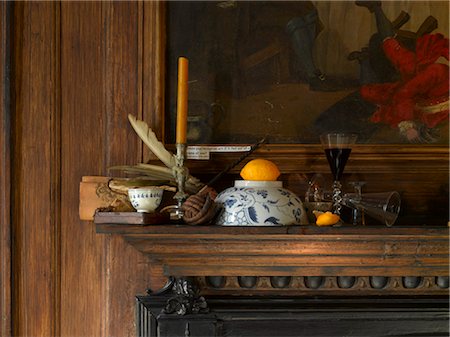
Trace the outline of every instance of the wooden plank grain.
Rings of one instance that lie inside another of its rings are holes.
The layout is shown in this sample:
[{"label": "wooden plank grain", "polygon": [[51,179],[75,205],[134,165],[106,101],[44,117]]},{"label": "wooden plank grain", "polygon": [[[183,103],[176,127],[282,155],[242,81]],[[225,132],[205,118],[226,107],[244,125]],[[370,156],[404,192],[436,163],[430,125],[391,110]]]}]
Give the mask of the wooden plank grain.
[{"label": "wooden plank grain", "polygon": [[15,31],[14,40],[14,71],[15,88],[13,155],[14,175],[13,213],[14,257],[13,269],[14,277],[14,335],[47,336],[58,334],[59,328],[59,314],[58,310],[59,292],[59,214],[54,212],[58,207],[59,173],[58,168],[59,138],[59,125],[58,82],[59,75],[58,50],[58,4],[49,2],[15,3],[14,10]]},{"label": "wooden plank grain", "polygon": [[[165,100],[165,74],[166,68],[165,51],[165,18],[166,4],[162,1],[150,1],[144,2],[143,9],[143,30],[142,34],[143,40],[142,50],[143,54],[142,65],[142,118],[155,132],[159,140],[164,143],[165,139],[165,116],[166,111]],[[143,162],[147,162],[151,159],[157,159],[153,153],[145,146],[143,149]]]},{"label": "wooden plank grain", "polygon": [[[147,87],[143,85],[143,77],[150,74],[142,72],[142,65],[154,62],[152,55],[147,54],[144,58],[142,53],[153,46],[148,46],[143,38],[144,27],[152,27],[153,23],[146,20],[144,8],[157,6],[157,2],[144,3],[131,1],[132,2],[105,2],[102,7],[105,32],[106,58],[104,62],[104,80],[106,96],[105,117],[107,122],[104,132],[104,139],[105,163],[106,167],[117,165],[133,165],[142,161],[142,143],[129,124],[127,116],[130,113],[136,116],[143,116],[143,102],[154,102],[153,92],[154,86]],[[158,288],[160,275],[151,275],[155,268],[149,264],[148,257],[127,244],[122,238],[113,236],[107,243],[105,249],[106,264],[104,268],[108,270],[108,277],[105,281],[107,289],[105,295],[106,306],[105,329],[104,334],[110,336],[133,336],[135,328],[135,295],[142,293],[149,287]],[[152,123],[152,127],[157,126]]]},{"label": "wooden plank grain", "polygon": [[187,237],[175,239],[167,238],[155,238],[149,245],[146,239],[135,237],[126,236],[127,241],[140,250],[148,254],[157,254],[183,255],[187,250],[191,254],[210,254],[235,255],[244,254],[249,257],[262,254],[269,255],[312,255],[316,254],[339,255],[345,255],[350,251],[355,255],[372,255],[395,256],[411,255],[420,256],[425,255],[447,254],[449,249],[448,241],[444,239],[429,241],[412,240],[402,241],[390,238],[370,240],[368,239],[351,241],[346,239],[338,240],[331,238],[310,238],[306,237],[298,238],[293,237],[289,240],[277,239],[267,239],[263,238],[242,240],[231,238],[220,240],[210,238],[198,239],[191,239]]},{"label": "wooden plank grain", "polygon": [[8,2],[0,2],[0,50],[4,51],[0,56],[0,165],[0,205],[0,247],[0,336],[8,336],[12,335],[12,298],[11,294],[12,290],[11,259],[11,240],[12,226],[10,213],[11,203],[11,103],[11,33],[12,3]]},{"label": "wooden plank grain", "polygon": [[[165,264],[178,265],[182,265],[215,266],[219,270],[225,266],[234,267],[244,267],[261,266],[272,267],[275,271],[279,268],[292,267],[296,266],[301,267],[319,266],[328,267],[353,267],[358,274],[361,275],[359,269],[367,269],[371,268],[376,269],[384,268],[389,269],[398,269],[403,273],[410,276],[407,271],[409,267],[416,269],[421,268],[425,274],[427,268],[439,267],[448,269],[448,258],[444,255],[437,255],[432,257],[414,256],[395,256],[389,257],[381,256],[359,255],[340,255],[336,256],[323,254],[321,255],[292,255],[288,256],[266,255],[262,254],[255,256],[246,256],[245,254],[229,256],[223,256],[218,254],[200,255],[191,255],[183,257],[172,255],[161,255],[157,254],[151,255],[162,260]],[[435,275],[437,276],[446,276],[445,275]]]},{"label": "wooden plank grain", "polygon": [[61,141],[62,162],[61,171],[61,215],[63,220],[61,227],[61,336],[106,336],[105,280],[106,276],[104,251],[107,238],[96,235],[90,223],[80,221],[78,215],[78,188],[81,177],[87,173],[93,175],[105,175],[104,130],[106,123],[104,115],[104,85],[102,64],[104,59],[102,8],[102,2],[61,2],[61,105],[62,113],[61,122],[63,131]]}]

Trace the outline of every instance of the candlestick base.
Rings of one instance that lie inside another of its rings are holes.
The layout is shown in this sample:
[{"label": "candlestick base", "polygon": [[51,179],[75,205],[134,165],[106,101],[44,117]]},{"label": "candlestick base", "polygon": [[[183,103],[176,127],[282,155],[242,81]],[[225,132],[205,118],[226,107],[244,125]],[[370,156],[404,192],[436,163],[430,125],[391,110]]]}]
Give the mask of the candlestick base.
[{"label": "candlestick base", "polygon": [[185,187],[186,181],[189,175],[189,171],[184,165],[184,161],[186,157],[186,144],[181,143],[177,143],[176,146],[177,152],[176,150],[175,160],[176,164],[173,169],[173,174],[178,186],[178,189],[174,197],[177,201],[177,207],[175,213],[178,219],[182,219],[183,215],[182,206],[185,200],[187,199],[188,195],[185,191]]}]

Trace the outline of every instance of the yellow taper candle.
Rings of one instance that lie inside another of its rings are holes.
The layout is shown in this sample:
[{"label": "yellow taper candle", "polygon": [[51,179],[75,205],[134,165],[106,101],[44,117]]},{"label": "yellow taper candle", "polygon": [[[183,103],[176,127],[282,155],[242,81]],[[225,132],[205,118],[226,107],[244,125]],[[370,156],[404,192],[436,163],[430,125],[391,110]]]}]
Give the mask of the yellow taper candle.
[{"label": "yellow taper candle", "polygon": [[178,60],[178,81],[177,104],[177,111],[176,134],[176,143],[185,144],[187,137],[187,124],[188,102],[188,59],[184,57],[180,57]]}]

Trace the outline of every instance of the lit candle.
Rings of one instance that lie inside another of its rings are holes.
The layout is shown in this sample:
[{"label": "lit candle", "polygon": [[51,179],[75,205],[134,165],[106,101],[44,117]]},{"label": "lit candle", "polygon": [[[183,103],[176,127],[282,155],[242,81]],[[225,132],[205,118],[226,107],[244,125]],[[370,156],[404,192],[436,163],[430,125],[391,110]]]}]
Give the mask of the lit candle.
[{"label": "lit candle", "polygon": [[187,126],[188,100],[188,59],[184,57],[180,57],[178,61],[178,81],[177,112],[176,135],[176,143],[182,144],[186,144]]}]

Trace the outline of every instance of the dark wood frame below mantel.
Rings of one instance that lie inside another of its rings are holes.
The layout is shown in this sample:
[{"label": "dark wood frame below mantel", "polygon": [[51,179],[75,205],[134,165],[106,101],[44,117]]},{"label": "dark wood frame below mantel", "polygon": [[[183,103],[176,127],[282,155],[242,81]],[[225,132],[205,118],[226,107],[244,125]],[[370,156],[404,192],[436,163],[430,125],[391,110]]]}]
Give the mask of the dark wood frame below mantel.
[{"label": "dark wood frame below mantel", "polygon": [[300,298],[296,297],[284,298],[273,296],[258,297],[232,296],[217,296],[208,298],[209,313],[180,316],[162,313],[169,296],[151,294],[146,296],[136,296],[136,320],[137,336],[143,337],[220,336],[235,337],[239,336],[260,337],[275,336],[279,337],[298,336],[322,337],[327,336],[363,336],[367,337],[392,336],[448,336],[448,301],[444,299],[397,299],[375,298],[349,299]]}]

